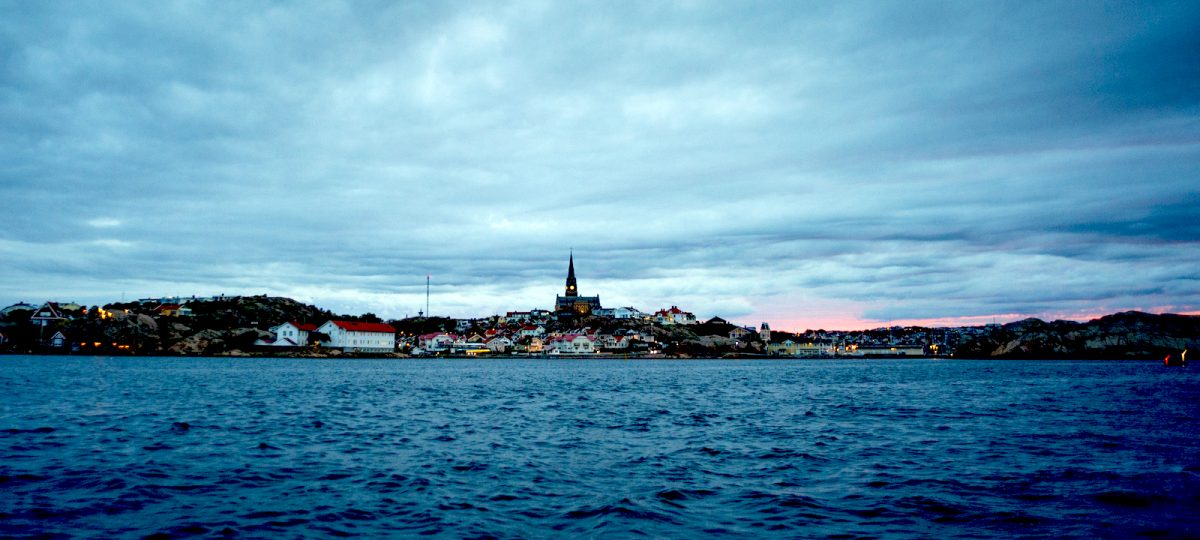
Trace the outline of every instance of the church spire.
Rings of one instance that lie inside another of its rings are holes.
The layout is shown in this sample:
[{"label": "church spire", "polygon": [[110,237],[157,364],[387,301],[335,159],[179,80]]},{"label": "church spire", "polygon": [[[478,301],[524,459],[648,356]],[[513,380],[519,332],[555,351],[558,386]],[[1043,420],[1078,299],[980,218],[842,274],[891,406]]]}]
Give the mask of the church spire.
[{"label": "church spire", "polygon": [[568,273],[566,281],[566,287],[565,296],[572,297],[577,296],[577,286],[573,263],[573,249],[570,255]]}]

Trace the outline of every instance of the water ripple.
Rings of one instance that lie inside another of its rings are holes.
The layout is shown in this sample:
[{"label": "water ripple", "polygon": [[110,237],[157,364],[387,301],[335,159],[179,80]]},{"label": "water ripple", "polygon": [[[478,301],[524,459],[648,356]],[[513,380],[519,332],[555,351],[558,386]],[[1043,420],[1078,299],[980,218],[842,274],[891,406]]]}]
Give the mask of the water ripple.
[{"label": "water ripple", "polygon": [[1071,537],[1200,536],[1200,446],[1194,442],[1200,431],[1200,374],[1146,363],[1093,362],[547,361],[409,361],[162,358],[48,358],[0,356],[0,506],[0,536],[76,537],[280,536],[317,538],[437,535],[470,538],[570,536],[661,537]]}]

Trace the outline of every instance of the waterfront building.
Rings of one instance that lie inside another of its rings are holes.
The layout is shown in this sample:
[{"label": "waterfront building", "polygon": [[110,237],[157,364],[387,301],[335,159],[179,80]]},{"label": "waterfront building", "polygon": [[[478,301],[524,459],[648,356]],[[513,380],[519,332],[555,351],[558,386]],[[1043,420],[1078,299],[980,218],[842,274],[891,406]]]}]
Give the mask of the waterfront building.
[{"label": "waterfront building", "polygon": [[458,337],[455,335],[442,332],[435,332],[418,336],[417,346],[427,352],[440,352],[449,349],[454,342]]},{"label": "waterfront building", "polygon": [[565,295],[556,296],[555,311],[559,316],[572,315],[589,315],[601,308],[599,296],[579,296],[573,263],[573,253],[570,254],[568,273],[566,280]]},{"label": "waterfront building", "polygon": [[601,349],[612,350],[626,350],[629,346],[629,339],[624,335],[602,334],[597,337],[596,341]]},{"label": "waterfront building", "polygon": [[317,326],[311,323],[285,322],[270,329],[274,337],[270,339],[266,340],[261,339],[256,341],[254,345],[264,346],[287,347],[302,347],[308,344],[308,340],[310,332],[317,331]]},{"label": "waterfront building", "polygon": [[548,354],[591,354],[596,352],[595,338],[585,334],[563,334],[552,339],[546,347]]},{"label": "waterfront building", "polygon": [[786,356],[797,356],[799,352],[799,344],[789,339],[779,342],[775,342],[767,344],[767,351],[769,355]]},{"label": "waterfront building", "polygon": [[330,320],[318,328],[317,332],[325,335],[329,339],[321,341],[321,347],[338,348],[346,352],[392,352],[395,347],[395,328],[389,325],[380,323],[369,323],[353,321],[340,321]]},{"label": "waterfront building", "polygon": [[535,354],[543,352],[544,348],[544,342],[540,337],[532,336],[527,337],[522,337],[515,342],[513,347],[515,351],[519,352]]},{"label": "waterfront building", "polygon": [[759,336],[762,341],[769,343],[771,340],[771,331],[768,323],[764,321],[761,325],[759,332]]},{"label": "waterfront building", "polygon": [[875,357],[900,357],[925,356],[926,353],[924,345],[914,344],[888,344],[880,345],[868,344],[855,346],[847,355],[852,356]]},{"label": "waterfront building", "polygon": [[813,342],[803,342],[799,343],[796,356],[803,357],[826,357],[835,356],[837,347],[835,343],[828,340]]},{"label": "waterfront building", "polygon": [[484,343],[471,342],[461,338],[449,344],[449,352],[452,354],[466,354],[469,356],[475,356],[481,352],[486,353],[491,352]]},{"label": "waterfront building", "polygon": [[490,339],[486,344],[487,348],[494,353],[504,353],[512,349],[514,344],[512,340],[506,337],[501,336]]}]

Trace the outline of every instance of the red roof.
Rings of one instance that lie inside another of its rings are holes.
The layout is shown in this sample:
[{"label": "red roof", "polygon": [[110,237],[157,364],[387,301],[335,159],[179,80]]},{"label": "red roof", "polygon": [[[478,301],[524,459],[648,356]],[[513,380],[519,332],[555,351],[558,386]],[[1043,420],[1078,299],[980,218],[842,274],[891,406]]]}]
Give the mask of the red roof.
[{"label": "red roof", "polygon": [[307,331],[312,332],[317,330],[317,325],[310,323],[299,323],[294,321],[288,323],[302,331]]},{"label": "red roof", "polygon": [[340,328],[347,331],[364,332],[391,333],[395,333],[394,327],[381,323],[370,323],[350,321],[330,321]]}]

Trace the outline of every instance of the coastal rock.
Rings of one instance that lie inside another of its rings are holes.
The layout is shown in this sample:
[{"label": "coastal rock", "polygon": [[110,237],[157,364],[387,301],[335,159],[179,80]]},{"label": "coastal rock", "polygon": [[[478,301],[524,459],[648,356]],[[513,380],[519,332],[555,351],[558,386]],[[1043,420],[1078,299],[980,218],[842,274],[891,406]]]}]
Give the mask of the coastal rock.
[{"label": "coastal rock", "polygon": [[261,339],[268,339],[273,336],[269,332],[255,328],[238,328],[228,332],[226,340],[232,348],[241,349],[248,349],[254,346],[255,341]]},{"label": "coastal rock", "polygon": [[138,314],[135,319],[136,325],[144,329],[148,332],[158,332],[158,324],[153,317],[146,314]]},{"label": "coastal rock", "polygon": [[213,354],[223,350],[225,341],[223,332],[215,330],[204,330],[187,337],[168,348],[167,352],[172,354],[191,355]]},{"label": "coastal rock", "polygon": [[165,325],[164,339],[170,343],[175,343],[193,333],[192,328],[186,325],[176,322]]}]

